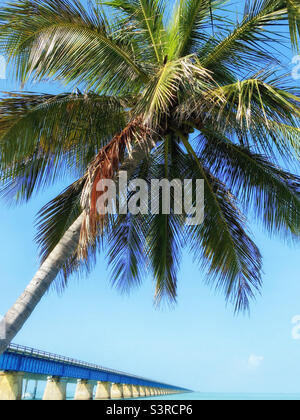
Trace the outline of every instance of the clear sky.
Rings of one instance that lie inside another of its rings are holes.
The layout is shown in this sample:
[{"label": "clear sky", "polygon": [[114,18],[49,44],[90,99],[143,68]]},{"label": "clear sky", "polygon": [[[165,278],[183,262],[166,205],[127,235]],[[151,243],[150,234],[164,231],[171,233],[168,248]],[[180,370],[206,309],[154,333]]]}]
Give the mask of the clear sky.
[{"label": "clear sky", "polygon": [[[192,262],[189,255],[185,252],[179,278],[178,305],[173,308],[155,309],[153,305],[154,286],[150,278],[146,279],[144,285],[129,297],[123,296],[109,286],[107,265],[103,257],[99,256],[97,267],[87,279],[71,279],[68,289],[59,297],[55,291],[50,291],[40,304],[15,341],[20,344],[26,345],[100,364],[132,373],[205,392],[300,392],[300,341],[292,338],[292,318],[300,313],[300,287],[299,246],[290,248],[278,239],[270,239],[252,222],[252,231],[264,257],[263,293],[252,306],[251,316],[234,316],[232,307],[225,305],[223,296],[215,293],[203,284],[204,276]],[[4,314],[27,285],[38,267],[38,251],[33,239],[35,234],[34,217],[38,210],[72,181],[68,179],[36,197],[28,204],[18,208],[8,207],[0,201],[0,224],[1,228],[0,255],[0,314]],[[67,89],[57,85],[45,83],[39,86],[27,86],[26,89],[47,92],[59,92]],[[8,70],[6,80],[0,79],[0,91],[19,89]],[[293,59],[290,52],[288,61]]]}]

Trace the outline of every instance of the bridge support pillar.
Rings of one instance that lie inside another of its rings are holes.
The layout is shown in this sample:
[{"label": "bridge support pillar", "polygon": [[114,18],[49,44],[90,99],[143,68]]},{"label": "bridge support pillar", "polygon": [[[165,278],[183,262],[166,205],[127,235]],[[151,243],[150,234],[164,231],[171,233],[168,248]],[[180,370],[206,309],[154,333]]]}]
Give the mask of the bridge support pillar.
[{"label": "bridge support pillar", "polygon": [[61,378],[49,376],[51,377],[48,377],[46,386],[43,397],[43,400],[65,400],[66,398],[66,389],[67,383],[60,380],[60,379]]},{"label": "bridge support pillar", "polygon": [[95,400],[106,400],[111,398],[111,383],[109,382],[98,382],[97,385],[96,391]]},{"label": "bridge support pillar", "polygon": [[93,391],[94,385],[86,380],[80,380],[80,378],[77,382],[77,385],[75,393],[74,400],[92,400],[93,398]]},{"label": "bridge support pillar", "polygon": [[138,398],[140,396],[139,387],[135,385],[132,385],[132,394],[133,398]]},{"label": "bridge support pillar", "polygon": [[133,397],[132,390],[132,386],[129,384],[124,384],[122,385],[123,389],[123,398],[131,398]]},{"label": "bridge support pillar", "polygon": [[138,388],[139,392],[139,396],[141,397],[145,397],[145,390],[143,386],[139,386]]},{"label": "bridge support pillar", "polygon": [[123,397],[123,384],[113,383],[111,387],[111,399],[122,399]]},{"label": "bridge support pillar", "polygon": [[[27,397],[27,393],[28,387],[29,379],[26,379],[25,382],[25,386],[21,387],[23,388],[22,391],[22,399]],[[24,393],[23,391],[24,388]]]},{"label": "bridge support pillar", "polygon": [[0,400],[21,400],[22,396],[23,373],[18,372],[14,372],[0,371]]},{"label": "bridge support pillar", "polygon": [[35,381],[35,382],[33,394],[33,397],[32,397],[34,401],[36,398],[38,384],[38,380]]}]

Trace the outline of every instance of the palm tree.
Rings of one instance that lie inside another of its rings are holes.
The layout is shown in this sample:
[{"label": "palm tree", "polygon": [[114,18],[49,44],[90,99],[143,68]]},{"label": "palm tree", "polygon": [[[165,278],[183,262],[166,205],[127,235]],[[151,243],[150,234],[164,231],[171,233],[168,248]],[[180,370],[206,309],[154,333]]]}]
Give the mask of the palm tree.
[{"label": "palm tree", "polygon": [[[208,283],[225,293],[226,300],[233,302],[237,311],[248,309],[250,301],[261,288],[261,254],[247,232],[246,214],[254,214],[269,232],[293,240],[298,239],[300,223],[299,177],[289,172],[292,163],[298,162],[300,147],[299,114],[299,92],[280,68],[277,46],[286,41],[289,27],[293,47],[297,50],[300,32],[299,8],[294,0],[246,0],[244,14],[239,22],[232,22],[222,0],[177,0],[170,11],[170,2],[162,0],[107,0],[86,8],[78,0],[19,0],[0,8],[0,51],[7,56],[19,81],[60,80],[72,86],[72,93],[52,95],[25,92],[6,94],[0,101],[0,131],[2,196],[18,202],[26,202],[37,191],[70,173],[77,180],[39,212],[37,241],[41,251],[41,267],[29,285],[4,318],[7,335],[0,343],[0,353],[4,351],[28,318],[52,283],[63,289],[72,273],[90,271],[101,246],[109,257],[112,282],[124,292],[139,284],[150,270],[156,284],[156,302],[167,296],[173,303],[176,299],[177,274],[183,246],[192,253]],[[205,220],[201,226],[185,225],[186,215],[168,214],[99,216],[96,210],[97,184],[102,178],[116,179],[120,169],[127,170],[130,179],[203,179],[205,187]]]}]

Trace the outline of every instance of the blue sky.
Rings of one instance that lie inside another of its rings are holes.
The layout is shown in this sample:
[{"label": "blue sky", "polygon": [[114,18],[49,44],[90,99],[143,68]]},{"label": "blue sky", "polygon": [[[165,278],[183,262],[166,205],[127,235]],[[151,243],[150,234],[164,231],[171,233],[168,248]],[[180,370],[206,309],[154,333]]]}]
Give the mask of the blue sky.
[{"label": "blue sky", "polygon": [[[153,305],[154,286],[150,278],[146,279],[144,285],[129,297],[121,295],[109,286],[107,266],[103,257],[99,256],[97,267],[87,279],[71,279],[68,289],[59,297],[55,291],[50,291],[40,304],[15,341],[19,343],[101,364],[110,367],[205,392],[300,392],[300,341],[292,338],[292,318],[300,312],[300,289],[299,246],[289,247],[279,239],[270,238],[255,224],[251,223],[252,231],[264,257],[263,293],[252,306],[251,316],[234,316],[232,307],[225,305],[223,296],[215,293],[203,284],[204,276],[193,263],[189,255],[185,252],[179,278],[178,304],[174,309],[166,308],[157,311]],[[18,208],[6,206],[4,202],[0,202],[0,222],[1,226],[0,257],[0,314],[4,314],[27,285],[38,267],[38,254],[36,245],[33,240],[35,234],[34,216],[41,207],[71,182],[69,178],[36,197],[28,204]],[[7,71],[7,80],[0,79],[0,91],[20,89]],[[66,91],[64,86],[45,84],[26,89],[48,92]],[[293,58],[290,52],[288,62]]]}]

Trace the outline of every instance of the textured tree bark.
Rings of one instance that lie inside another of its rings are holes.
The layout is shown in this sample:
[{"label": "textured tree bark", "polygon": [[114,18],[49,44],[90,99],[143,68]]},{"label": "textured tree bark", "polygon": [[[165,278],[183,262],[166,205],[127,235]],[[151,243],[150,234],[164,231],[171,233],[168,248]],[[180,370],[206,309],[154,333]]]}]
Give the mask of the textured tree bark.
[{"label": "textured tree bark", "polygon": [[[25,290],[15,303],[7,313],[1,322],[1,331],[5,330],[5,335],[1,334],[0,339],[0,355],[4,352],[28,319],[56,277],[67,258],[71,256],[77,248],[78,244],[83,216],[83,212],[66,232],[60,241],[49,256],[41,266]],[[140,162],[150,151],[155,145],[151,138],[147,144],[139,145],[134,149],[132,155],[123,164],[120,170],[127,171],[129,178],[136,166],[137,162]]]}]

